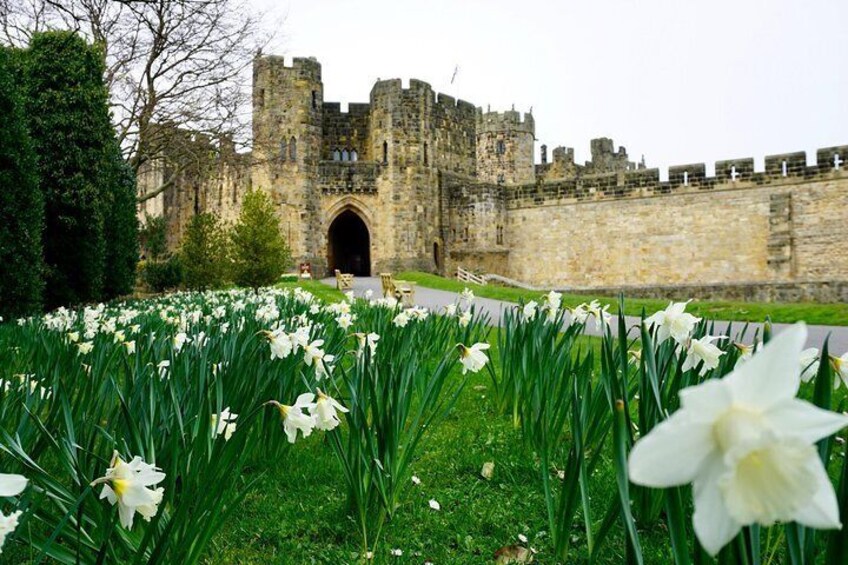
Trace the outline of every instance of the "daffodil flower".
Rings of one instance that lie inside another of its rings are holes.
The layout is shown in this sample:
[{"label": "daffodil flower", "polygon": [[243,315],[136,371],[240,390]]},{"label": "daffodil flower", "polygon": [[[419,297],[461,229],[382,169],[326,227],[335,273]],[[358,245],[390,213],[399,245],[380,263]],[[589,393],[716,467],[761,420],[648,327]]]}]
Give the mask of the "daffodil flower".
[{"label": "daffodil flower", "polygon": [[708,371],[718,367],[720,356],[725,353],[712,342],[722,339],[727,339],[723,336],[705,336],[699,339],[690,339],[686,349],[686,358],[681,369],[685,372],[696,367],[703,362],[699,373],[702,377]]},{"label": "daffodil flower", "polygon": [[315,426],[315,419],[302,411],[307,410],[314,411],[314,399],[315,395],[311,393],[305,393],[298,396],[293,405],[284,405],[275,400],[270,401],[267,403],[276,407],[282,416],[284,430],[290,443],[296,443],[298,429],[304,438],[310,436]]},{"label": "daffodil flower", "polygon": [[469,348],[462,344],[457,345],[460,351],[460,361],[463,367],[462,373],[465,374],[469,371],[473,373],[477,373],[485,366],[489,359],[484,351],[490,348],[490,344],[486,343],[476,343]]},{"label": "daffodil flower", "polygon": [[238,426],[234,421],[238,418],[238,414],[230,412],[229,406],[221,411],[220,419],[217,414],[211,414],[211,427],[213,437],[224,436],[225,441],[229,441]]},{"label": "daffodil flower", "polygon": [[347,409],[334,399],[328,396],[318,389],[316,402],[310,406],[309,409],[314,419],[315,427],[320,430],[327,431],[334,430],[341,422],[336,412],[348,413]]},{"label": "daffodil flower", "polygon": [[[25,477],[15,474],[4,474],[0,473],[0,497],[11,497],[19,495],[26,487],[28,481]],[[15,530],[18,524],[18,518],[22,514],[19,510],[7,516],[0,512],[0,553],[2,553],[2,548],[6,538],[10,534]]]},{"label": "daffodil flower", "polygon": [[831,356],[830,359],[831,363],[836,374],[836,379],[833,387],[838,388],[840,381],[844,383],[847,388],[848,386],[848,351],[840,357]]},{"label": "daffodil flower", "polygon": [[671,302],[665,310],[657,312],[645,320],[645,324],[649,329],[653,326],[657,326],[657,340],[660,344],[670,337],[675,340],[678,344],[684,344],[689,337],[696,324],[701,320],[691,314],[684,312],[689,301],[676,303]]},{"label": "daffodil flower", "polygon": [[141,457],[136,456],[128,463],[124,462],[116,450],[105,476],[93,481],[91,485],[104,484],[100,499],[106,499],[113,505],[117,504],[119,509],[119,517],[121,525],[127,529],[132,528],[135,513],[139,512],[146,521],[150,521],[156,514],[163,497],[164,491],[162,487],[155,489],[147,488],[162,482],[166,476],[153,465],[144,462]]},{"label": "daffodil flower", "polygon": [[797,324],[778,335],[747,361],[721,380],[709,380],[698,386],[680,390],[681,408],[635,444],[629,458],[629,474],[632,482],[649,487],[662,488],[692,483],[694,502],[694,530],[701,544],[710,554],[715,555],[738,534],[742,527],[756,523],[769,527],[776,522],[793,522],[819,529],[840,528],[839,511],[833,488],[814,443],[848,425],[848,416],[823,410],[805,401],[795,398],[800,386],[799,357],[807,336],[806,326]]},{"label": "daffodil flower", "polygon": [[530,321],[536,316],[537,310],[538,305],[536,301],[531,301],[523,306],[522,313],[523,319],[526,321]]}]

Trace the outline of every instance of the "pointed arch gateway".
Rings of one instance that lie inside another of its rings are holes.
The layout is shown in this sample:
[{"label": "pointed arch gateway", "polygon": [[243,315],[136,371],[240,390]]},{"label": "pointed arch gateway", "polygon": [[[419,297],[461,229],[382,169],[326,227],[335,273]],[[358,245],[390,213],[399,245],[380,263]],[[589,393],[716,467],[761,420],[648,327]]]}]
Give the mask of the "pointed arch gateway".
[{"label": "pointed arch gateway", "polygon": [[336,269],[344,273],[351,273],[358,276],[370,276],[371,272],[370,257],[370,233],[364,220],[356,211],[350,208],[346,208],[337,215],[330,225],[328,231],[328,265],[331,274]]}]

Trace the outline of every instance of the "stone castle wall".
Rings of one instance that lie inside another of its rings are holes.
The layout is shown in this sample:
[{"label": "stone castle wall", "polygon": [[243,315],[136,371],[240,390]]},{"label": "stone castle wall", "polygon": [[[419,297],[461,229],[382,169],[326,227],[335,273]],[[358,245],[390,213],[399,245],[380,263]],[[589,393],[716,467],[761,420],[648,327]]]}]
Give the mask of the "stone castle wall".
[{"label": "stone castle wall", "polygon": [[657,169],[600,175],[516,188],[507,195],[510,258],[506,270],[508,276],[535,284],[571,288],[708,284],[840,281],[848,279],[848,248],[841,244],[848,235],[848,171],[834,166],[834,155],[848,155],[848,146],[819,150],[817,166],[806,167],[804,153],[767,157],[765,172],[754,173],[752,159],[717,162],[715,177],[705,177],[703,164],[670,168],[668,182],[660,182]]}]

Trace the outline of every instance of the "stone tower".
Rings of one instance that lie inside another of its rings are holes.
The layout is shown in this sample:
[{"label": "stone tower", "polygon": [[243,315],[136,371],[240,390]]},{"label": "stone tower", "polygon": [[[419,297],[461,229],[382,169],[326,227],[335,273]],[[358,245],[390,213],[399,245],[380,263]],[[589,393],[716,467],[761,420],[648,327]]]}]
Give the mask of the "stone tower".
[{"label": "stone tower", "polygon": [[535,128],[532,114],[525,112],[523,121],[520,113],[513,110],[501,113],[480,111],[477,116],[477,176],[481,181],[502,184],[513,184],[533,182],[535,180],[534,155]]},{"label": "stone tower", "polygon": [[318,213],[319,189],[317,183],[322,147],[323,84],[321,77],[321,65],[313,58],[294,58],[290,67],[286,66],[283,57],[271,56],[256,56],[253,70],[253,152],[254,160],[253,187],[269,192],[277,208],[294,258],[315,260],[318,256],[319,236],[312,227],[316,224]]}]

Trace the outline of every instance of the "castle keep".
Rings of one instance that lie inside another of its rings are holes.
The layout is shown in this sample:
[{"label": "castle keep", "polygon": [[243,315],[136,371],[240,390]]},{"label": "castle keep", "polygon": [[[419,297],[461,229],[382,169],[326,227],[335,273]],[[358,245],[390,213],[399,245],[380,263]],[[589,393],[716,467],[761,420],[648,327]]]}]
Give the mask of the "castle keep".
[{"label": "castle keep", "polygon": [[320,63],[313,59],[257,56],[253,70],[253,145],[251,154],[236,153],[232,144],[178,131],[205,159],[188,167],[164,158],[149,164],[139,177],[139,193],[144,194],[177,170],[180,178],[166,192],[147,201],[140,212],[166,216],[170,244],[175,247],[191,214],[210,210],[228,221],[236,218],[243,194],[253,187],[271,194],[296,261],[308,261],[319,276],[337,269],[362,275],[415,269],[450,274],[458,265],[539,286],[612,291],[627,286],[631,295],[668,294],[666,286],[698,285],[699,295],[757,298],[848,300],[848,146],[820,149],[809,167],[804,152],[765,157],[765,171],[755,171],[753,158],[718,161],[710,178],[703,163],[670,167],[667,181],[661,181],[659,171],[630,161],[624,149],[603,138],[591,141],[592,160],[575,164],[573,148],[555,147],[550,161],[543,145],[540,164],[534,163],[534,117],[530,114],[490,112],[432,90],[429,84],[413,79],[405,89],[399,79],[377,81],[367,103],[351,103],[344,113],[339,103],[324,101]]}]

